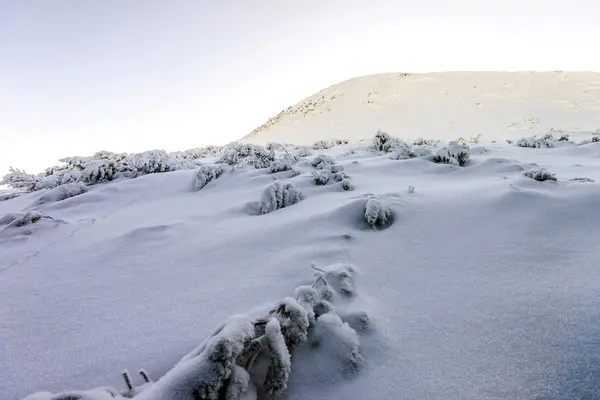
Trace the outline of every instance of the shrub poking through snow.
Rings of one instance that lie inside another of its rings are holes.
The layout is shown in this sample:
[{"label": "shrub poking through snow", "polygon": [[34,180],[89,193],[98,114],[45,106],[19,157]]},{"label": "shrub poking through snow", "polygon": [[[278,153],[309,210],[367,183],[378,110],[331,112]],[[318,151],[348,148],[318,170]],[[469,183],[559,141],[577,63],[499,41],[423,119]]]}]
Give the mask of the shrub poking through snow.
[{"label": "shrub poking through snow", "polygon": [[237,315],[228,319],[202,344],[181,358],[175,366],[156,382],[152,382],[144,370],[140,371],[144,384],[135,387],[128,373],[123,373],[127,389],[121,392],[109,387],[83,391],[55,394],[40,392],[27,396],[27,400],[104,400],[133,398],[139,400],[246,400],[257,399],[257,393],[264,393],[273,398],[280,398],[286,391],[293,361],[292,355],[296,352],[302,352],[313,358],[317,353],[328,366],[329,370],[348,378],[360,370],[364,361],[357,332],[346,319],[363,332],[370,330],[370,318],[366,312],[350,313],[343,319],[336,312],[333,305],[339,297],[351,297],[355,295],[355,267],[347,264],[341,264],[326,270],[316,268],[313,283],[295,288],[293,297],[286,297],[264,314],[255,316]]},{"label": "shrub poking through snow", "polygon": [[544,137],[538,138],[534,136],[532,137],[519,139],[516,143],[517,146],[527,148],[554,148],[554,141],[552,135],[545,135]]},{"label": "shrub poking through snow", "polygon": [[293,169],[292,164],[292,163],[281,160],[276,160],[271,163],[269,167],[269,171],[270,173],[274,173],[286,171],[290,171]]},{"label": "shrub poking through snow", "polygon": [[256,168],[254,169],[268,168],[273,161],[275,161],[275,154],[273,150],[268,150],[262,146],[251,144],[246,144],[235,142],[226,146],[222,151],[218,163],[223,163],[242,168]]},{"label": "shrub poking through snow", "polygon": [[312,149],[315,150],[324,150],[339,146],[349,144],[348,140],[340,139],[333,139],[328,141],[322,140],[316,142],[312,145]]},{"label": "shrub poking through snow", "polygon": [[284,184],[278,181],[276,181],[264,190],[262,202],[260,204],[260,213],[265,214],[290,206],[297,203],[302,200],[302,193],[290,183]]},{"label": "shrub poking through snow", "polygon": [[370,198],[367,202],[365,206],[365,211],[364,216],[365,220],[369,225],[373,227],[385,225],[388,221],[391,216],[391,209],[383,202],[374,198]]},{"label": "shrub poking through snow", "polygon": [[397,147],[403,145],[409,146],[397,138],[393,137],[385,132],[378,131],[373,140],[373,147],[378,151],[385,152],[389,152],[393,151]]},{"label": "shrub poking through snow", "polygon": [[594,143],[600,142],[600,136],[595,135],[595,137],[594,135],[591,139],[591,142]]},{"label": "shrub poking through snow", "polygon": [[71,183],[59,186],[44,193],[38,198],[36,202],[38,205],[60,201],[86,193],[88,190],[86,185],[80,182],[75,183]]},{"label": "shrub poking through snow", "polygon": [[569,181],[583,183],[593,183],[595,182],[593,179],[584,177],[578,177],[570,179],[569,180]]},{"label": "shrub poking through snow", "polygon": [[313,154],[312,150],[308,147],[304,146],[299,146],[301,147],[297,147],[296,151],[296,155],[299,157],[307,157],[312,155]]},{"label": "shrub poking through snow", "polygon": [[331,171],[327,169],[323,169],[323,170],[313,172],[313,179],[315,184],[318,185],[326,185],[329,181],[331,175]]},{"label": "shrub poking through snow", "polygon": [[331,148],[331,144],[328,142],[324,140],[321,140],[316,142],[312,145],[312,149],[315,150],[325,150]]},{"label": "shrub poking through snow", "polygon": [[318,169],[322,169],[326,166],[335,164],[335,160],[330,156],[321,154],[319,155],[318,155],[312,160],[311,165],[316,168]]},{"label": "shrub poking through snow", "polygon": [[204,165],[199,168],[195,176],[194,181],[194,189],[199,190],[203,188],[210,182],[220,177],[224,171],[223,165],[212,164],[210,165]]},{"label": "shrub poking through snow", "polygon": [[448,146],[438,149],[435,153],[432,160],[437,163],[451,164],[455,165],[464,166],[468,160],[470,156],[470,151],[468,146],[454,141],[451,141]]},{"label": "shrub poking through snow", "polygon": [[563,134],[556,140],[558,141],[562,141],[566,142],[570,140],[570,136],[567,134]]},{"label": "shrub poking through snow", "polygon": [[540,169],[535,169],[524,172],[524,176],[528,177],[537,181],[543,182],[548,180],[552,181],[556,181],[557,180],[554,174],[550,173],[550,172],[543,168],[538,168]]},{"label": "shrub poking through snow", "polygon": [[353,183],[348,179],[342,179],[342,180],[340,183],[343,190],[347,191],[351,191],[355,189],[355,187]]},{"label": "shrub poking through snow", "polygon": [[348,180],[348,176],[343,172],[343,166],[338,164],[333,164],[329,165],[324,165],[320,171],[315,171],[312,173],[315,185],[325,185],[331,180],[337,182],[341,182],[345,180]]}]

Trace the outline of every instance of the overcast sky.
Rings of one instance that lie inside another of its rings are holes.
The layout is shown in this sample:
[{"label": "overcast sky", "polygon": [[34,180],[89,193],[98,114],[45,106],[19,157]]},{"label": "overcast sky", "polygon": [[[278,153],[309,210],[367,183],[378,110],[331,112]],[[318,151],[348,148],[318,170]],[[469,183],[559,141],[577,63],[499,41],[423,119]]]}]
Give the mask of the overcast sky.
[{"label": "overcast sky", "polygon": [[0,0],[0,175],[11,165],[38,172],[65,156],[89,155],[99,150],[135,152],[157,148],[182,150],[207,144],[222,144],[242,137],[276,113],[324,87],[355,76],[383,72],[414,72],[456,70],[600,70],[600,5],[598,1],[508,0],[499,1],[473,0],[363,0],[159,0]]}]

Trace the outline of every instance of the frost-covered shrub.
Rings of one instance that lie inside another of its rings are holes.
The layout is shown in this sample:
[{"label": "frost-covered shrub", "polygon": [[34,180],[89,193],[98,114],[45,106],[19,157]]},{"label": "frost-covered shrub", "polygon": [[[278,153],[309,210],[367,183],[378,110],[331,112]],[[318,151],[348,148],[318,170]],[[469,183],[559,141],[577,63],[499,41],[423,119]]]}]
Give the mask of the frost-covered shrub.
[{"label": "frost-covered shrub", "polygon": [[567,134],[563,134],[556,140],[559,141],[565,141],[565,142],[570,140],[570,136]]},{"label": "frost-covered shrub", "polygon": [[39,177],[31,174],[29,174],[24,171],[10,167],[9,170],[9,174],[5,175],[0,181],[0,185],[6,185],[18,189],[23,189],[26,191],[33,191],[40,179]]},{"label": "frost-covered shrub", "polygon": [[335,160],[330,156],[322,154],[318,155],[312,160],[311,165],[316,168],[318,169],[322,169],[329,165],[331,165],[335,164]]},{"label": "frost-covered shrub", "polygon": [[383,202],[377,199],[373,198],[368,200],[365,206],[365,210],[364,217],[366,222],[371,226],[380,226],[385,225],[392,214],[391,209]]},{"label": "frost-covered shrub", "polygon": [[291,171],[293,168],[291,163],[281,160],[275,160],[277,161],[273,161],[269,167],[269,171],[270,173],[274,173],[286,171]]},{"label": "frost-covered shrub", "polygon": [[594,136],[591,138],[591,142],[593,143],[600,142],[600,136],[596,136],[598,135]]},{"label": "frost-covered shrub", "polygon": [[570,181],[584,183],[593,183],[595,182],[593,179],[584,177],[576,177],[568,180]]},{"label": "frost-covered shrub", "polygon": [[470,151],[468,146],[463,144],[458,143],[454,141],[450,141],[448,146],[438,149],[435,153],[432,159],[434,162],[439,163],[451,164],[455,165],[464,166],[468,160],[470,156]]},{"label": "frost-covered shrub", "polygon": [[308,147],[304,146],[299,146],[301,147],[297,147],[297,151],[296,155],[299,157],[307,157],[312,155],[313,154],[312,150]]},{"label": "frost-covered shrub", "polygon": [[554,141],[551,135],[547,135],[541,138],[538,138],[534,136],[529,138],[525,138],[519,139],[515,144],[520,147],[531,148],[554,148]]},{"label": "frost-covered shrub", "polygon": [[12,192],[10,193],[0,193],[0,201],[6,201],[17,197],[21,194],[18,192]]},{"label": "frost-covered shrub", "polygon": [[331,175],[331,171],[327,169],[323,169],[323,170],[313,172],[313,179],[315,184],[318,185],[326,185],[329,181]]},{"label": "frost-covered shrub", "polygon": [[325,185],[331,180],[338,182],[342,182],[343,180],[347,180],[348,176],[343,172],[344,170],[342,165],[336,164],[331,165],[327,164],[329,165],[324,165],[320,171],[313,171],[313,179],[316,185]]},{"label": "frost-covered shrub", "polygon": [[79,170],[74,170],[62,169],[55,172],[40,179],[35,188],[35,190],[53,189],[61,185],[72,183],[76,183],[82,181],[82,172]]},{"label": "frost-covered shrub", "polygon": [[397,147],[404,144],[404,145],[408,146],[401,140],[381,131],[378,131],[373,140],[373,147],[378,151],[387,152],[391,152]]},{"label": "frost-covered shrub", "polygon": [[210,182],[220,177],[224,171],[223,165],[212,164],[214,165],[204,165],[199,168],[195,176],[193,185],[195,190],[199,190],[203,188]]},{"label": "frost-covered shrub", "polygon": [[15,213],[7,214],[0,218],[0,225],[6,225],[6,228],[15,228],[24,226],[36,223],[42,219],[50,219],[50,218],[38,212],[34,211],[30,211],[25,213]]},{"label": "frost-covered shrub", "polygon": [[557,180],[555,176],[555,174],[550,173],[550,172],[543,168],[538,168],[540,169],[534,169],[524,172],[524,176],[535,180],[540,182],[549,180],[551,181],[555,181]]},{"label": "frost-covered shrub", "polygon": [[[207,340],[184,356],[165,375],[155,382],[150,381],[146,373],[142,374],[145,384],[134,388],[128,373],[124,373],[127,390],[120,393],[112,388],[100,388],[91,390],[56,394],[41,392],[28,396],[26,400],[101,400],[133,398],[139,400],[246,400],[257,399],[258,392],[273,398],[280,398],[286,391],[294,359],[292,355],[298,351],[312,358],[318,356],[321,365],[343,377],[349,378],[358,371],[364,363],[364,357],[361,353],[359,336],[350,323],[344,321],[335,311],[334,304],[339,297],[353,296],[356,290],[354,265],[342,264],[325,270],[314,267],[316,272],[312,284],[297,287],[292,297],[286,297],[267,312],[255,316],[237,315],[229,318]],[[346,312],[345,317],[359,328],[371,320],[365,311],[357,312]]]},{"label": "frost-covered shrub", "polygon": [[321,140],[316,142],[312,145],[312,149],[315,150],[323,150],[331,148],[331,144],[328,142],[324,140]]},{"label": "frost-covered shrub", "polygon": [[414,140],[412,144],[415,146],[432,146],[439,142],[439,141],[421,138],[418,138]]},{"label": "frost-covered shrub", "polygon": [[48,203],[61,201],[66,199],[80,195],[88,191],[87,186],[81,182],[71,183],[59,186],[44,193],[37,199],[36,203],[39,205]]},{"label": "frost-covered shrub", "polygon": [[265,214],[290,206],[297,203],[302,200],[302,193],[290,183],[284,184],[278,181],[276,181],[264,190],[262,202],[260,204],[260,213]]},{"label": "frost-covered shrub", "polygon": [[113,180],[116,177],[118,169],[116,162],[109,160],[94,160],[81,171],[80,176],[81,176],[80,180],[90,185]]},{"label": "frost-covered shrub", "polygon": [[235,142],[228,145],[222,150],[218,163],[224,163],[232,166],[236,166],[242,168],[256,168],[254,169],[268,168],[273,161],[275,161],[275,155],[273,150],[268,151],[265,147],[257,145]]},{"label": "frost-covered shrub", "polygon": [[342,189],[346,191],[351,191],[355,189],[355,187],[353,183],[348,179],[342,179],[340,182]]},{"label": "frost-covered shrub", "polygon": [[167,172],[178,169],[175,165],[173,161],[164,150],[153,150],[131,155],[128,159],[128,163],[135,176],[139,176],[149,174]]}]

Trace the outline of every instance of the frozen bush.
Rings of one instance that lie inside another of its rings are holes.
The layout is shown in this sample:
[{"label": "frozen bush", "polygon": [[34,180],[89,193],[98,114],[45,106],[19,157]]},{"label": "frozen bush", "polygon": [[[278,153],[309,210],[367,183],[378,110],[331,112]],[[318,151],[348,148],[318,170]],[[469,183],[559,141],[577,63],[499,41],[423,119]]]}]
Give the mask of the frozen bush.
[{"label": "frozen bush", "polygon": [[268,150],[262,146],[251,144],[246,144],[235,142],[226,146],[221,153],[218,163],[223,163],[242,168],[256,168],[254,169],[268,168],[273,161],[275,161],[275,155],[273,150]]},{"label": "frozen bush", "polygon": [[541,182],[549,180],[551,181],[555,181],[557,180],[554,174],[550,173],[550,172],[543,168],[538,168],[540,169],[534,169],[524,172],[524,176]]},{"label": "frozen bush", "polygon": [[260,213],[265,214],[290,206],[297,203],[302,200],[302,196],[299,190],[289,183],[283,184],[277,181],[264,190],[263,199],[260,205]]},{"label": "frozen bush", "polygon": [[525,138],[519,139],[515,144],[520,147],[531,148],[553,148],[554,144],[551,136],[547,135],[541,138],[538,138],[534,136],[529,138]]},{"label": "frozen bush", "polygon": [[173,161],[164,150],[153,150],[131,155],[127,160],[129,165],[135,176],[139,176],[148,174],[169,172],[170,171],[178,169]]},{"label": "frozen bush", "polygon": [[[142,386],[134,387],[126,371],[123,375],[128,389],[120,393],[111,388],[100,388],[87,391],[71,392],[56,395],[46,392],[41,392],[28,396],[26,400],[102,400],[132,398],[139,400],[256,400],[259,393],[274,398],[281,398],[287,388],[293,360],[292,351],[307,353],[312,360],[318,352],[319,359],[329,371],[337,370],[341,376],[350,378],[364,363],[358,335],[349,323],[343,321],[336,313],[332,302],[340,295],[348,295],[343,290],[355,290],[354,282],[349,282],[347,277],[354,274],[354,266],[342,265],[326,270],[315,268],[316,272],[312,284],[298,287],[294,292],[294,296],[285,298],[264,314],[255,316],[237,315],[228,319],[203,343],[181,358],[177,364],[156,382],[151,382],[146,373],[142,374],[145,382]],[[350,311],[347,318],[356,323],[357,327],[369,319],[367,312],[354,313]]]},{"label": "frozen bush", "polygon": [[312,145],[312,149],[315,150],[323,150],[331,148],[331,144],[328,142],[324,140],[321,140],[316,142]]},{"label": "frozen bush", "polygon": [[567,134],[563,134],[556,140],[559,141],[565,141],[565,142],[570,140],[570,136]]},{"label": "frozen bush", "polygon": [[318,185],[326,185],[329,181],[331,175],[331,171],[327,169],[323,169],[323,170],[313,172],[313,179],[315,184]]},{"label": "frozen bush", "polygon": [[115,162],[110,160],[95,160],[90,163],[81,173],[81,180],[88,184],[96,184],[113,180],[116,176],[117,172],[117,166]]},{"label": "frozen bush", "polygon": [[348,179],[342,179],[340,183],[341,183],[341,187],[346,191],[351,191],[355,189],[355,187],[353,183]]},{"label": "frozen bush", "polygon": [[398,147],[402,147],[400,146],[411,148],[408,144],[403,141],[384,132],[378,131],[373,140],[373,146],[377,151],[386,152],[390,152],[394,151]]},{"label": "frozen bush", "polygon": [[18,192],[13,192],[11,193],[0,193],[0,201],[6,201],[17,197],[21,194]]},{"label": "frozen bush", "polygon": [[600,142],[600,136],[596,136],[598,135],[594,136],[591,138],[591,142],[593,143]]},{"label": "frozen bush", "polygon": [[335,160],[330,156],[322,154],[318,155],[312,160],[311,165],[316,168],[318,169],[322,169],[329,165],[331,165],[335,164]]},{"label": "frozen bush", "polygon": [[470,151],[468,146],[458,143],[454,141],[451,141],[448,146],[442,148],[437,150],[433,157],[433,161],[437,163],[453,164],[454,165],[464,166],[468,160],[470,156]]},{"label": "frozen bush", "polygon": [[39,197],[36,202],[39,206],[40,205],[48,203],[61,201],[66,199],[80,195],[87,192],[88,190],[86,185],[80,182],[76,183],[71,183],[59,186],[46,192]]},{"label": "frozen bush", "polygon": [[377,199],[372,198],[368,200],[365,206],[365,210],[364,217],[366,222],[371,226],[378,226],[385,225],[391,216],[391,211],[389,207],[384,203]]},{"label": "frozen bush", "polygon": [[318,318],[311,336],[312,346],[317,347],[328,348],[344,375],[349,377],[357,373],[364,363],[364,357],[360,354],[359,339],[355,330],[347,323],[342,321],[339,316],[331,312],[327,312]]},{"label": "frozen bush", "polygon": [[5,175],[0,182],[0,185],[6,185],[18,189],[23,189],[29,192],[34,190],[40,178],[34,175],[29,174],[24,171],[10,167],[9,170],[9,174]]},{"label": "frozen bush", "polygon": [[223,165],[217,165],[213,164],[211,165],[204,165],[199,168],[195,176],[194,181],[194,186],[195,190],[199,190],[203,188],[210,182],[220,177],[224,171]]},{"label": "frozen bush", "polygon": [[312,150],[308,147],[304,146],[301,146],[297,148],[297,154],[295,154],[299,157],[307,157],[312,155],[313,154]]},{"label": "frozen bush", "polygon": [[286,171],[290,171],[293,169],[291,164],[292,163],[281,160],[275,160],[277,161],[273,161],[269,167],[269,171],[270,173],[274,173]]},{"label": "frozen bush", "polygon": [[6,225],[6,228],[16,228],[37,223],[38,222],[43,219],[53,219],[36,211],[30,211],[25,213],[13,213],[5,215],[2,217],[0,217],[0,225]]},{"label": "frozen bush", "polygon": [[568,180],[570,181],[584,183],[593,183],[595,182],[593,179],[584,177],[578,177],[574,178]]},{"label": "frozen bush", "polygon": [[80,182],[82,179],[82,172],[79,170],[68,170],[58,170],[50,175],[44,177],[36,184],[35,190],[52,189],[61,185]]}]

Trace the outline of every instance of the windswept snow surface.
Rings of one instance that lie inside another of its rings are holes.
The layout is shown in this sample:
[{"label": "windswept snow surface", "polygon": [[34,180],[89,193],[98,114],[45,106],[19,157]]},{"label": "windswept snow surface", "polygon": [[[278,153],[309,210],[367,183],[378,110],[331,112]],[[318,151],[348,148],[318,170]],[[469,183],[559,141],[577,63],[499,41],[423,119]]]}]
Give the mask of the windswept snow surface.
[{"label": "windswept snow surface", "polygon": [[[196,192],[193,188],[196,170],[182,170],[92,186],[85,194],[41,205],[36,192],[0,202],[0,216],[35,211],[63,222],[16,232],[0,225],[0,399],[16,400],[34,392],[93,388],[107,385],[125,390],[119,371],[145,368],[156,381],[232,315],[270,307],[311,281],[311,262],[321,268],[348,262],[359,268],[360,295],[346,304],[369,312],[373,329],[345,339],[355,344],[359,340],[364,363],[357,375],[344,379],[329,364],[345,346],[336,336],[325,337],[330,353],[313,358],[295,354],[285,399],[600,399],[600,143],[558,142],[555,148],[524,148],[511,144],[470,145],[471,157],[465,166],[432,163],[425,158],[394,160],[391,153],[377,153],[367,145],[348,145],[314,152],[291,171],[233,169]],[[262,215],[253,208],[276,178],[302,192],[302,201]],[[311,161],[319,154],[330,155],[345,171],[355,188],[345,192],[338,181],[315,186]],[[375,229],[365,222],[365,205],[373,197],[392,211],[385,225]],[[541,167],[556,175],[557,181],[536,181],[523,174]]]},{"label": "windswept snow surface", "polygon": [[381,129],[401,138],[413,140],[421,137],[446,140],[480,135],[487,140],[519,138],[549,129],[586,130],[597,128],[600,123],[600,73],[560,71],[536,72],[512,72],[498,71],[467,72],[403,73],[384,73],[353,78],[328,87],[302,100],[277,114],[244,138],[248,142],[260,144],[282,140],[297,144],[310,144],[318,140],[340,138],[351,140],[370,139],[372,132]]}]

